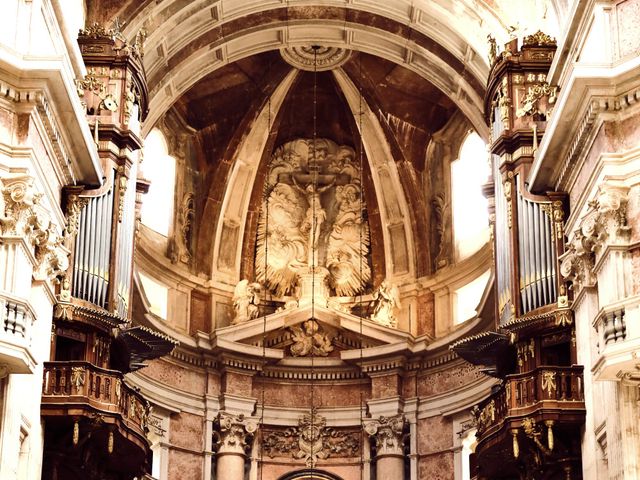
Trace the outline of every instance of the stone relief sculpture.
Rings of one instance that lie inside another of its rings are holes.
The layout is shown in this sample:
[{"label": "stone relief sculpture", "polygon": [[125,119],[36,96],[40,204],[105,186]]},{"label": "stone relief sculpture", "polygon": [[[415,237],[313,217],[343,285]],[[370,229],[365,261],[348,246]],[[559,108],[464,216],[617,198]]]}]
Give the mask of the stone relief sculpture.
[{"label": "stone relief sculpture", "polygon": [[233,305],[235,313],[235,316],[231,323],[233,325],[241,323],[258,317],[259,313],[259,294],[261,289],[261,285],[257,283],[251,283],[246,279],[242,279],[235,287],[233,299]]},{"label": "stone relief sculpture", "polygon": [[290,327],[293,343],[290,348],[290,351],[293,356],[327,356],[334,349],[332,345],[333,338],[329,334],[322,332],[318,323],[314,320],[307,320],[301,324],[302,326],[296,326]]},{"label": "stone relief sculpture", "polygon": [[[295,296],[303,299],[308,295],[326,299],[330,293],[339,296],[352,296],[362,291],[370,281],[371,271],[368,257],[370,244],[368,223],[363,221],[360,176],[354,150],[347,146],[340,146],[327,139],[308,139],[298,139],[287,143],[275,150],[268,174],[258,227],[255,265],[258,280],[277,296]],[[304,278],[312,273],[320,291],[307,286]]]},{"label": "stone relief sculpture", "polygon": [[272,432],[266,436],[263,445],[265,451],[272,459],[277,453],[286,454],[290,453],[293,458],[304,459],[307,466],[313,468],[319,460],[324,460],[331,456],[344,456],[355,455],[359,450],[359,434],[355,432],[342,432],[326,426],[326,418],[316,413],[316,409],[312,409],[311,413],[303,415],[299,420],[298,426],[281,431]]},{"label": "stone relief sculpture", "polygon": [[178,214],[176,218],[177,226],[174,241],[173,250],[171,253],[171,259],[173,263],[181,262],[186,264],[190,263],[192,259],[191,242],[193,223],[193,219],[195,214],[194,199],[194,195],[191,191],[184,194],[184,195],[179,207]]},{"label": "stone relief sculpture", "polygon": [[400,306],[399,297],[399,291],[397,287],[386,280],[384,280],[373,295],[374,302],[373,311],[370,318],[375,322],[388,327],[397,327],[397,320],[395,316],[395,309]]}]

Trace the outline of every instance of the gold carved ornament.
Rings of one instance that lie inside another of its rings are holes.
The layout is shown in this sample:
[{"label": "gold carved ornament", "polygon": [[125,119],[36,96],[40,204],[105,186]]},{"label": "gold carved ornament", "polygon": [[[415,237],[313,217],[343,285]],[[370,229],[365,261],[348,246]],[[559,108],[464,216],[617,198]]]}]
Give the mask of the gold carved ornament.
[{"label": "gold carved ornament", "polygon": [[125,170],[123,166],[119,166],[117,172],[118,170],[118,194],[119,198],[118,203],[118,222],[121,223],[123,218],[125,203],[125,197],[127,189],[128,178],[125,174]]},{"label": "gold carved ornament", "polygon": [[525,36],[523,41],[523,45],[528,46],[556,46],[557,44],[556,40],[552,37],[539,30],[537,32],[531,35]]},{"label": "gold carved ornament", "polygon": [[552,398],[552,395],[555,396],[556,390],[556,372],[550,371],[544,371],[542,375],[541,387],[543,391],[547,391],[548,398]]}]

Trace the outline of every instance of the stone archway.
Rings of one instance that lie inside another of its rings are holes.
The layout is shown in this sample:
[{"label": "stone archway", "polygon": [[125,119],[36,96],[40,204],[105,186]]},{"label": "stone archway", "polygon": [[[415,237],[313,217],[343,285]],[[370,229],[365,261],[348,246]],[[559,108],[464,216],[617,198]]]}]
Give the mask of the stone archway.
[{"label": "stone archway", "polygon": [[342,480],[341,477],[325,471],[313,469],[307,469],[303,470],[300,470],[283,475],[277,480]]}]

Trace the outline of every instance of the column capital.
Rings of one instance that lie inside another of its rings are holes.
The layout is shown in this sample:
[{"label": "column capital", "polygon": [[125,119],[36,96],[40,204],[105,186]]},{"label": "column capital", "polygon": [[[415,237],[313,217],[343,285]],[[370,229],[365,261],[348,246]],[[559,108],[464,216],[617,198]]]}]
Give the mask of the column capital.
[{"label": "column capital", "polygon": [[214,423],[213,442],[218,448],[218,454],[229,453],[244,455],[247,449],[250,448],[251,441],[258,428],[258,419],[252,417],[248,417],[242,414],[236,415],[221,411],[218,415]]},{"label": "column capital", "polygon": [[404,455],[404,441],[406,436],[405,429],[407,422],[403,414],[390,417],[381,416],[377,419],[365,420],[364,425],[365,432],[372,438],[376,446],[376,456],[379,457],[389,455]]}]

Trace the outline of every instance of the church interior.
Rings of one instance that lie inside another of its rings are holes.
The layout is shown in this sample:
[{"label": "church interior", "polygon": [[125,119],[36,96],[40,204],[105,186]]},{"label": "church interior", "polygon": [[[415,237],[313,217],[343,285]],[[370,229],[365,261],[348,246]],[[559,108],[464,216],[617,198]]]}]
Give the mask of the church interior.
[{"label": "church interior", "polygon": [[31,0],[4,0],[0,26],[0,480],[594,480],[639,480],[640,474],[640,0]]}]

